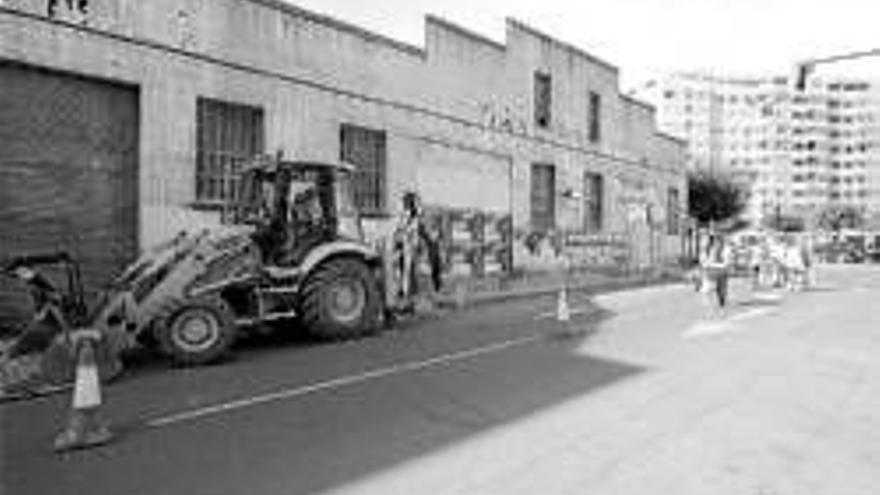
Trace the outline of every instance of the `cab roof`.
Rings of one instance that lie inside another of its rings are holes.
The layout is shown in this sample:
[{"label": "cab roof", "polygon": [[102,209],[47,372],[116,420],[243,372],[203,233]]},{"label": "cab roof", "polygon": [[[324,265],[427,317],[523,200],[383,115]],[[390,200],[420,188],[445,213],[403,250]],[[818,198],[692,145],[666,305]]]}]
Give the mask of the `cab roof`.
[{"label": "cab roof", "polygon": [[289,170],[318,169],[327,168],[335,170],[340,170],[348,172],[354,172],[357,168],[352,164],[341,161],[298,160],[279,160],[273,157],[261,156],[251,160],[244,166],[243,171],[260,171],[271,174],[279,170]]}]

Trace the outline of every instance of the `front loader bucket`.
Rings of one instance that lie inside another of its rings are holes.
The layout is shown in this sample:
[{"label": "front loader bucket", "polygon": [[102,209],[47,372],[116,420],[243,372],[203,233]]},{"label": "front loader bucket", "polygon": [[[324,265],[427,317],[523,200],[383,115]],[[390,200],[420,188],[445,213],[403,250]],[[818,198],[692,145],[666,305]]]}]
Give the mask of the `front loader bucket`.
[{"label": "front loader bucket", "polygon": [[[4,354],[0,360],[0,401],[43,395],[66,389],[74,382],[76,365],[76,345],[74,340],[67,335],[59,334],[45,348],[10,358]],[[120,375],[123,369],[119,356],[119,346],[115,345],[112,338],[101,338],[98,342],[95,352],[100,380],[105,382],[112,380]]]}]

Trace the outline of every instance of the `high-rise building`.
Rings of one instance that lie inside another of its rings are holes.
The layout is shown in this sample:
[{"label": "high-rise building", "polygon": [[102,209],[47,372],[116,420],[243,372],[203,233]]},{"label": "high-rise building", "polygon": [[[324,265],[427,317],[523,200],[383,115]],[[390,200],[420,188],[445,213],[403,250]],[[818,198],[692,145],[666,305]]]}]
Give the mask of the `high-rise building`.
[{"label": "high-rise building", "polygon": [[829,199],[832,203],[856,206],[871,216],[880,212],[880,82],[852,81],[835,81],[824,85],[827,110],[828,134],[828,157],[830,169]]},{"label": "high-rise building", "polygon": [[726,172],[746,187],[749,193],[745,218],[758,225],[769,216],[796,216],[813,225],[823,209],[832,204],[855,206],[867,216],[880,212],[880,82],[812,79],[803,91],[796,90],[787,77],[732,77],[703,73],[677,73],[649,82],[634,92],[656,106],[659,129],[688,141],[688,163],[691,168]]}]

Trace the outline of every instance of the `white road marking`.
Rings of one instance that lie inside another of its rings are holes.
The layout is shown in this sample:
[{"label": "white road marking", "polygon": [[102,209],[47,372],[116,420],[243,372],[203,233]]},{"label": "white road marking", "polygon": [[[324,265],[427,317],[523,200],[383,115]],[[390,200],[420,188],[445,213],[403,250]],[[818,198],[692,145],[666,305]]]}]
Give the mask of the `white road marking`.
[{"label": "white road marking", "polygon": [[160,427],[266,403],[295,398],[309,394],[357,384],[370,380],[446,364],[529,344],[546,338],[548,334],[538,333],[513,339],[506,340],[483,346],[438,356],[424,360],[407,362],[312,384],[249,397],[152,419],[146,423],[148,427]]},{"label": "white road marking", "polygon": [[730,325],[724,321],[698,321],[690,327],[682,334],[682,338],[686,339],[709,335],[713,335],[723,333],[727,330]]},{"label": "white road marking", "polygon": [[753,294],[753,298],[760,301],[765,301],[774,302],[779,301],[783,299],[783,294],[776,292],[760,292]]},{"label": "white road marking", "polygon": [[[555,318],[557,317],[557,311],[549,311],[537,315],[533,318],[536,320],[539,320]],[[569,311],[569,314],[572,315],[584,314],[590,312],[591,308],[574,308]]]},{"label": "white road marking", "polygon": [[740,313],[736,314],[732,316],[727,320],[732,321],[737,321],[737,322],[746,320],[767,314],[772,312],[774,309],[767,307],[759,307]]},{"label": "white road marking", "polygon": [[685,339],[726,333],[743,329],[743,327],[735,325],[735,323],[740,323],[747,320],[773,312],[772,308],[762,307],[764,308],[756,308],[740,313],[734,315],[728,318],[717,320],[699,321],[691,326],[682,334],[682,338]]}]

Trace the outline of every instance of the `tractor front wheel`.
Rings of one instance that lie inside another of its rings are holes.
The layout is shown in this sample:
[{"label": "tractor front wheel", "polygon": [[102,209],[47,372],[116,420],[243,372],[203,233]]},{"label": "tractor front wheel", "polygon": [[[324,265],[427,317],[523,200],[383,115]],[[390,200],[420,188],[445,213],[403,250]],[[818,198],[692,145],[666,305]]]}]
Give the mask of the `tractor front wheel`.
[{"label": "tractor front wheel", "polygon": [[379,288],[372,271],[366,264],[359,260],[349,258],[332,260],[320,266],[308,277],[303,286],[301,304],[301,319],[310,333],[320,338],[335,340],[358,337],[373,332],[378,328],[382,305]]},{"label": "tractor front wheel", "polygon": [[221,297],[208,297],[186,301],[175,307],[158,327],[156,336],[162,351],[176,364],[184,366],[193,366],[211,363],[223,357],[231,348],[236,336],[234,316],[229,306]]}]

